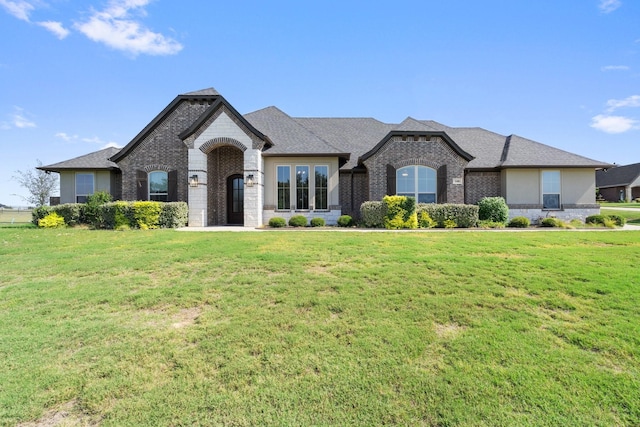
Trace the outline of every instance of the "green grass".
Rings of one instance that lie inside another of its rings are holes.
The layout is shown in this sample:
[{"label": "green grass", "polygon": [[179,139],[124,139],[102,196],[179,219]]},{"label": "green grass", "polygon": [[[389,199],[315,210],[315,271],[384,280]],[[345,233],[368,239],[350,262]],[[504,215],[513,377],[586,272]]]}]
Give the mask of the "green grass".
[{"label": "green grass", "polygon": [[640,225],[640,209],[636,211],[631,211],[617,210],[614,208],[601,208],[601,213],[605,215],[609,215],[614,214],[626,218],[627,223]]},{"label": "green grass", "polygon": [[474,425],[588,426],[637,425],[640,421],[640,271],[634,264],[640,257],[640,240],[636,232],[538,232],[528,233],[454,232],[387,233],[280,231],[256,233],[198,233],[167,230],[125,232],[0,228],[0,425],[11,426],[27,421],[53,419],[65,410],[70,425],[132,426],[191,425]]},{"label": "green grass", "polygon": [[631,208],[635,208],[640,209],[640,203],[632,202],[627,203],[617,202],[601,202],[599,203],[602,208],[614,208],[618,207]]},{"label": "green grass", "polygon": [[1,209],[0,210],[0,226],[5,226],[8,224],[23,224],[30,223],[32,219],[32,215],[30,210]]}]

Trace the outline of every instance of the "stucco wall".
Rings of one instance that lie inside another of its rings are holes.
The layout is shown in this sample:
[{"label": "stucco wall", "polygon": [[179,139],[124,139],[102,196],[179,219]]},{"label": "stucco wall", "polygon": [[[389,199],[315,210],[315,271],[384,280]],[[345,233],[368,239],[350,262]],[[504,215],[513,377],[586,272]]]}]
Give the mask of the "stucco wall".
[{"label": "stucco wall", "polygon": [[90,171],[83,170],[81,171],[72,170],[70,171],[62,171],[60,174],[60,204],[69,203],[76,203],[76,198],[75,181],[76,173],[81,173],[86,174],[91,172],[94,176],[94,192],[103,191],[113,195],[111,189],[112,177],[112,173],[106,170]]},{"label": "stucco wall", "polygon": [[[542,203],[541,174],[544,169],[507,169],[502,172],[505,177],[505,198],[508,205],[523,208],[527,206],[533,208],[541,207]],[[590,168],[565,168],[559,169],[561,176],[561,203],[564,208],[576,208],[595,204],[595,170]]]}]

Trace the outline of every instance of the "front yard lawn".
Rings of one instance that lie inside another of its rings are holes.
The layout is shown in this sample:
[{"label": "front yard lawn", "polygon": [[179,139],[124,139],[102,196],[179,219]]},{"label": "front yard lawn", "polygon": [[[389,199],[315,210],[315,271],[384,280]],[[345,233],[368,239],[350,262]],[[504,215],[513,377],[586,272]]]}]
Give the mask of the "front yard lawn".
[{"label": "front yard lawn", "polygon": [[190,233],[167,230],[118,232],[71,229],[0,228],[0,425],[10,426],[29,421],[51,422],[64,418],[65,425],[137,426],[188,425],[506,425],[636,425],[640,423],[640,273],[634,262],[640,258],[640,240],[636,232],[498,233],[455,231],[448,233],[273,232],[253,233]]}]

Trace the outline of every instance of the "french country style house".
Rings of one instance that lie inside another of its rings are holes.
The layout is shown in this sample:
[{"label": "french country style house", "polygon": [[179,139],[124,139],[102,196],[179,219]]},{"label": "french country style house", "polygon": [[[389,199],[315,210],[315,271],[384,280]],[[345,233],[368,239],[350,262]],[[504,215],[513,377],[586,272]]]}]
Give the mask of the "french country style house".
[{"label": "french country style house", "polygon": [[236,225],[259,227],[275,216],[287,218],[300,213],[311,218],[320,216],[333,225],[342,213],[358,218],[360,206],[364,201],[380,200],[386,195],[397,194],[415,197],[418,203],[476,203],[486,196],[503,196],[509,206],[511,216],[523,215],[533,220],[549,216],[567,219],[580,218],[600,212],[595,200],[595,170],[612,166],[515,135],[505,136],[476,127],[454,128],[433,121],[408,118],[398,124],[384,123],[372,118],[294,118],[273,106],[242,115],[213,88],[178,96],[123,148],[110,148],[39,168],[60,174],[60,203],[82,202],[95,191],[107,191],[117,200],[185,201],[189,205],[189,226]]}]

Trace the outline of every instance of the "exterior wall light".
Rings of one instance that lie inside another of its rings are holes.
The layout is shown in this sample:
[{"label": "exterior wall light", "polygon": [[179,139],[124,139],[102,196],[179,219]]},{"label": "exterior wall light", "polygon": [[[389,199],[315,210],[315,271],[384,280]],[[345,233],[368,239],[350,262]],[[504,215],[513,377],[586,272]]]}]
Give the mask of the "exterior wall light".
[{"label": "exterior wall light", "polygon": [[189,179],[189,183],[190,187],[197,187],[198,185],[198,175],[193,174]]},{"label": "exterior wall light", "polygon": [[253,187],[254,185],[254,175],[252,174],[248,174],[246,180],[246,186],[249,187]]}]

